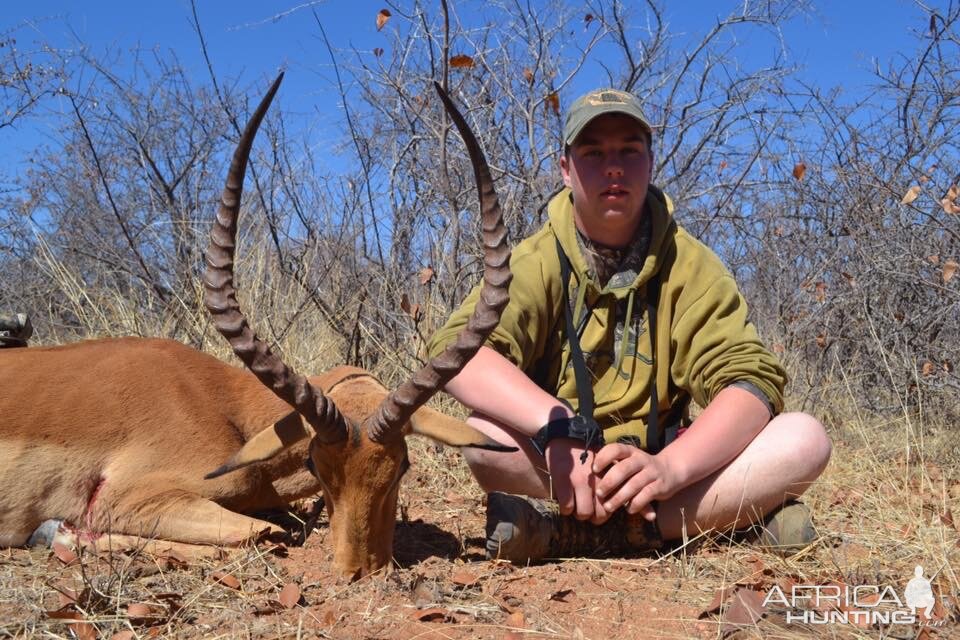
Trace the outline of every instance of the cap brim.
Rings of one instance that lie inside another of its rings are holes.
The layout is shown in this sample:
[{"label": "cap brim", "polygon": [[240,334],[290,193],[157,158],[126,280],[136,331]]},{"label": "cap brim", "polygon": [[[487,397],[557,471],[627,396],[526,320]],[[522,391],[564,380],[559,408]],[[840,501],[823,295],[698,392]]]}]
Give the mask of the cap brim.
[{"label": "cap brim", "polygon": [[639,122],[645,131],[652,136],[652,130],[649,124],[641,117],[637,115],[635,111],[626,108],[619,104],[611,104],[594,107],[589,114],[583,117],[577,122],[573,124],[570,131],[564,140],[564,145],[571,145],[576,139],[587,125],[595,119],[603,115],[614,114],[622,114],[630,117]]}]

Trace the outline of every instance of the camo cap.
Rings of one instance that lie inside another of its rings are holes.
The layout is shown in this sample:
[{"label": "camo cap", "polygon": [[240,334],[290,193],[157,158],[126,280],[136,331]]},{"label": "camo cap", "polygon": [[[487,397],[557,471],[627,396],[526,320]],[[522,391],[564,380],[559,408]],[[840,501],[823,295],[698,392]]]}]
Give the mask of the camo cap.
[{"label": "camo cap", "polygon": [[563,141],[565,146],[571,145],[576,138],[587,125],[598,116],[610,113],[621,113],[632,117],[637,120],[648,134],[652,136],[652,130],[643,113],[640,102],[633,94],[610,88],[605,88],[592,91],[578,98],[570,107],[566,116],[563,133]]}]

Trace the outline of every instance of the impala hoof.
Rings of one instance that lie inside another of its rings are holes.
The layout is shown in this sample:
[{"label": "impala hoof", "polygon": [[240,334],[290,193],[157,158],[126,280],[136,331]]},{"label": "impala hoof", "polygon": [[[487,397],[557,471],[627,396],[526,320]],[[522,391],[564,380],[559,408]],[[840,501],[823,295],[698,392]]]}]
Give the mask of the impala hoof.
[{"label": "impala hoof", "polygon": [[50,519],[43,522],[30,536],[27,542],[26,546],[31,547],[51,547],[59,528],[63,521],[54,519]]}]

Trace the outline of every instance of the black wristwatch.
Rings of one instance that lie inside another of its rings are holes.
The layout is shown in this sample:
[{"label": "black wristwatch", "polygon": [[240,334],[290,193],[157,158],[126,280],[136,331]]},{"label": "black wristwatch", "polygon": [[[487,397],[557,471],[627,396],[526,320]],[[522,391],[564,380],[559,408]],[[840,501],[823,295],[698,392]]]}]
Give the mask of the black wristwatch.
[{"label": "black wristwatch", "polygon": [[531,440],[534,447],[540,455],[545,455],[547,446],[550,441],[557,438],[570,438],[583,441],[585,450],[580,458],[581,463],[585,463],[587,456],[586,450],[596,447],[602,447],[605,443],[602,430],[594,419],[578,415],[572,417],[568,417],[552,420],[539,430]]}]

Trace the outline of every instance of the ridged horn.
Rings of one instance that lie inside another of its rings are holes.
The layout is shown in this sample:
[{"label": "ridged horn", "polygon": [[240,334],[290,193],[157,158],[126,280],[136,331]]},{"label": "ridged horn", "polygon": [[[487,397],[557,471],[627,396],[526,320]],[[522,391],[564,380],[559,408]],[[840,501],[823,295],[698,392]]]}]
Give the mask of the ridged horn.
[{"label": "ridged horn", "polygon": [[487,161],[470,127],[440,85],[433,84],[463,139],[472,163],[479,196],[482,224],[482,241],[484,252],[484,272],[482,289],[476,307],[465,328],[444,352],[430,361],[407,381],[388,395],[368,424],[368,434],[372,441],[382,442],[401,433],[401,429],[415,411],[456,375],[476,353],[486,338],[499,322],[501,312],[509,301],[508,286],[512,276],[509,269],[510,251],[507,245],[506,232],[499,203]]},{"label": "ridged horn", "polygon": [[278,89],[284,74],[280,73],[248,122],[234,153],[205,256],[207,265],[203,278],[205,293],[204,301],[216,328],[230,343],[234,352],[262,383],[301,414],[307,422],[313,426],[322,440],[331,442],[346,439],[346,422],[337,407],[303,377],[294,371],[261,340],[249,326],[237,300],[233,274],[236,232],[244,178],[249,155],[257,130]]}]

